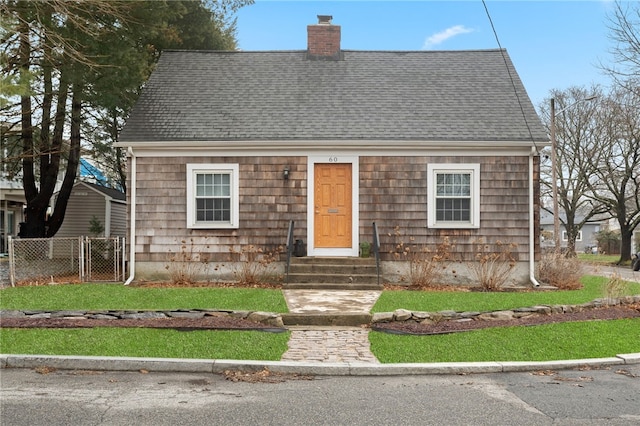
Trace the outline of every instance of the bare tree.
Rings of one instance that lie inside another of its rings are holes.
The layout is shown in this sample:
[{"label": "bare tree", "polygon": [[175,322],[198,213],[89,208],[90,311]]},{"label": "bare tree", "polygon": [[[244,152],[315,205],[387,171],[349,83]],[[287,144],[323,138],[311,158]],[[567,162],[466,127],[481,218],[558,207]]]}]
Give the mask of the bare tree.
[{"label": "bare tree", "polygon": [[599,100],[599,106],[596,118],[597,127],[593,136],[582,148],[581,155],[587,162],[584,172],[589,189],[589,197],[597,203],[601,203],[618,222],[621,234],[621,262],[630,260],[632,233],[640,223],[640,94],[627,90],[621,86],[613,89],[607,97]]},{"label": "bare tree", "polygon": [[[575,243],[580,231],[585,224],[596,220],[606,209],[599,201],[587,196],[589,189],[588,176],[583,172],[588,166],[587,159],[582,156],[582,147],[594,137],[598,107],[597,103],[586,101],[596,96],[602,96],[600,87],[592,87],[588,89],[578,87],[574,87],[563,91],[555,90],[550,93],[556,105],[555,131],[556,135],[556,165],[558,205],[560,212],[564,213],[559,216],[560,222],[567,235],[567,256],[575,256]],[[552,192],[551,165],[547,160],[542,166],[542,195],[548,198]],[[539,109],[546,125],[550,132],[551,121],[550,100],[548,99]],[[553,214],[553,210],[547,206],[542,208]]]},{"label": "bare tree", "polygon": [[602,64],[599,66],[619,84],[625,84],[628,90],[637,91],[639,86],[630,83],[637,83],[640,79],[640,3],[616,1],[613,5],[613,11],[608,17],[609,38],[612,43],[611,52],[613,59],[614,65],[608,65]]}]

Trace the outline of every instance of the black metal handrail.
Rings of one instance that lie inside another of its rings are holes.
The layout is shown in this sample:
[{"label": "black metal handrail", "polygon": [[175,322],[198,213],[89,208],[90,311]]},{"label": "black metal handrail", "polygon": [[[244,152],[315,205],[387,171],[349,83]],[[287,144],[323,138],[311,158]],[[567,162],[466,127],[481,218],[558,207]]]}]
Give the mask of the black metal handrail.
[{"label": "black metal handrail", "polygon": [[287,239],[287,243],[286,252],[287,250],[286,266],[285,270],[286,274],[286,281],[288,284],[289,276],[289,269],[290,265],[291,255],[294,249],[294,222],[292,219],[289,224]]},{"label": "black metal handrail", "polygon": [[377,280],[379,286],[380,284],[380,243],[378,230],[377,226],[375,222],[373,222],[373,251],[375,258],[376,262],[377,276]]}]

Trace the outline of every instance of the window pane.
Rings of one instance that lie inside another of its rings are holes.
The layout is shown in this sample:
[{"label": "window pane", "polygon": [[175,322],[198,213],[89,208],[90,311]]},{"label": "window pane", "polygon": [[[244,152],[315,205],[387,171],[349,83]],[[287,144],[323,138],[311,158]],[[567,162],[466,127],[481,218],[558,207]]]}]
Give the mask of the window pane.
[{"label": "window pane", "polygon": [[230,221],[230,199],[214,199],[214,208],[213,215],[215,221]]},{"label": "window pane", "polygon": [[466,198],[457,199],[455,198],[438,198],[436,201],[436,221],[461,221],[466,222],[470,221],[470,199]]},{"label": "window pane", "polygon": [[470,173],[438,173],[436,176],[436,196],[440,197],[444,196],[457,197],[469,197],[471,194],[471,177]]},{"label": "window pane", "polygon": [[196,174],[196,197],[231,197],[231,177],[229,173],[215,173],[211,174]]}]

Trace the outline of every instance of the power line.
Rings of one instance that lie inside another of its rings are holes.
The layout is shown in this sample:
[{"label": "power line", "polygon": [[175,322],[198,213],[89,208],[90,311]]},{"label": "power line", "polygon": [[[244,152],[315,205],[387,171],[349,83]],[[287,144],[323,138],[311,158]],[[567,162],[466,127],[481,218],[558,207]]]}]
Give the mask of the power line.
[{"label": "power line", "polygon": [[534,138],[529,124],[527,120],[523,105],[520,98],[516,87],[514,78],[509,67],[507,59],[505,53],[506,51],[502,47],[496,30],[492,19],[487,6],[485,0],[482,1],[484,7],[493,32],[504,62],[508,74],[523,118],[532,142],[538,153],[540,155],[540,150],[536,143]]}]

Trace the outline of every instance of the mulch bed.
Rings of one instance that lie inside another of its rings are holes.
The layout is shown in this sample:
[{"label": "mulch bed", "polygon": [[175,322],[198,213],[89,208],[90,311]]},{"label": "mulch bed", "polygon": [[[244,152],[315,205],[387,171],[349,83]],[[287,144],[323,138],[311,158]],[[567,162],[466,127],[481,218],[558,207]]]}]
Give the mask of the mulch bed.
[{"label": "mulch bed", "polygon": [[0,320],[0,327],[5,328],[84,328],[107,327],[153,328],[175,329],[181,331],[210,330],[252,330],[278,332],[283,329],[239,318],[228,316],[213,316],[196,319],[182,318],[138,319],[115,319],[111,320],[99,319],[73,319],[55,318],[51,319],[39,318],[34,319],[26,318],[8,318]]},{"label": "mulch bed", "polygon": [[[464,321],[442,321],[432,324],[421,324],[413,321],[399,322],[377,323],[372,326],[373,330],[399,334],[415,334],[420,335],[449,333],[474,330],[495,327],[528,326],[574,321],[609,320],[631,318],[640,318],[640,305],[624,305],[590,309],[575,313],[536,315],[525,318],[493,321],[474,320]],[[160,328],[169,328],[182,331],[203,330],[257,330],[275,332],[280,332],[284,329],[229,316],[214,316],[195,319],[182,318],[150,319],[117,319],[113,320],[95,319],[68,319],[56,318],[52,319],[8,318],[0,320],[0,327],[7,328],[82,328],[105,327]]]}]

